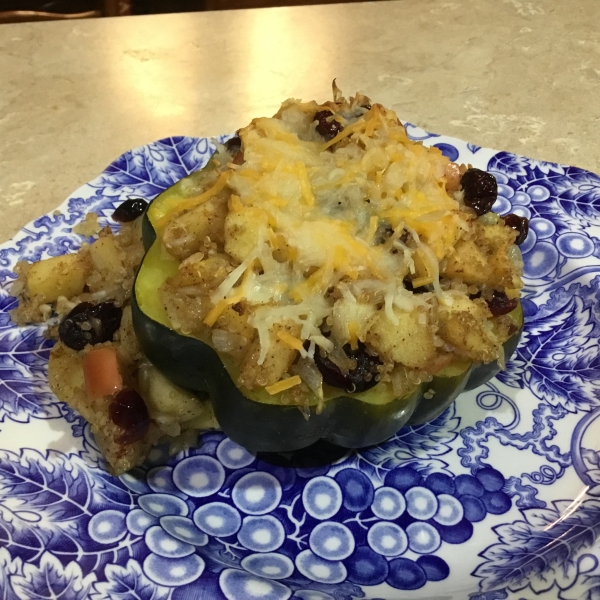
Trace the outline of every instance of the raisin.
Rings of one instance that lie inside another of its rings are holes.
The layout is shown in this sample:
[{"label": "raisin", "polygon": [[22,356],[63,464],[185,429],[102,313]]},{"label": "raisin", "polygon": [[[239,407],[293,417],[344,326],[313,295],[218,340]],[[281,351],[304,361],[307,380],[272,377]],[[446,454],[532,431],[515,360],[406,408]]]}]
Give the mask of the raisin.
[{"label": "raisin", "polygon": [[342,124],[334,118],[332,118],[333,114],[331,110],[325,110],[315,113],[313,120],[317,121],[316,131],[325,138],[326,141],[329,141],[335,137],[343,128]]},{"label": "raisin", "polygon": [[515,242],[516,245],[521,245],[526,239],[528,235],[529,223],[528,219],[526,217],[522,217],[515,214],[510,214],[504,217],[504,224],[517,232],[517,236]]},{"label": "raisin", "polygon": [[225,146],[228,151],[234,156],[241,151],[242,141],[240,137],[236,135],[225,142]]},{"label": "raisin", "polygon": [[461,179],[461,184],[464,194],[464,204],[474,209],[477,215],[480,216],[490,211],[497,198],[497,183],[495,177],[489,173],[475,168],[471,168],[464,173]]},{"label": "raisin", "polygon": [[501,316],[509,313],[516,308],[518,304],[518,298],[513,299],[509,298],[504,292],[498,291],[494,291],[491,299],[487,303],[491,312],[494,317]]},{"label": "raisin", "polygon": [[323,381],[327,384],[344,390],[349,393],[356,393],[368,390],[377,384],[376,375],[379,373],[377,367],[382,364],[377,357],[367,353],[365,345],[359,341],[357,349],[353,351],[347,343],[343,348],[347,356],[356,361],[356,368],[343,375],[339,367],[332,361],[327,356],[323,357],[317,349],[314,356],[315,363],[323,377]]},{"label": "raisin", "polygon": [[139,198],[134,199],[129,199],[125,201],[114,211],[112,216],[113,220],[123,223],[133,221],[143,214],[148,206],[148,202],[146,200]]},{"label": "raisin", "polygon": [[125,431],[115,440],[121,444],[130,444],[141,439],[146,433],[148,429],[150,421],[149,414],[145,402],[137,391],[130,389],[123,389],[114,397],[109,406],[109,417],[112,422]]},{"label": "raisin", "polygon": [[122,309],[111,302],[105,302],[95,305],[88,302],[82,302],[74,307],[61,322],[58,329],[59,338],[65,346],[77,351],[81,350],[88,344],[95,344],[112,341],[114,335],[121,325]]}]

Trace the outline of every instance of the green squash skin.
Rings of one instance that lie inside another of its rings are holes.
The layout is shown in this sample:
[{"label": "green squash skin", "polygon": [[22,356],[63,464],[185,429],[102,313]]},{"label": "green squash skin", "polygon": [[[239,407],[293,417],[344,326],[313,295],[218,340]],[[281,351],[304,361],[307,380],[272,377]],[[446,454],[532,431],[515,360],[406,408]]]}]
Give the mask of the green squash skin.
[{"label": "green squash skin", "polygon": [[[351,397],[342,395],[326,402],[320,414],[311,406],[308,420],[297,407],[256,402],[243,395],[233,381],[215,350],[198,339],[178,333],[153,319],[143,312],[137,301],[135,284],[131,303],[134,329],[142,350],[151,362],[178,386],[191,390],[208,393],[212,400],[216,418],[225,434],[235,442],[253,452],[284,452],[302,449],[322,439],[347,448],[359,448],[378,444],[392,436],[404,425],[418,425],[435,419],[465,390],[474,389],[490,379],[500,370],[496,363],[471,366],[459,375],[451,377],[434,377],[432,381],[419,385],[411,394],[384,404],[373,404]],[[143,217],[142,230],[144,246],[147,252],[156,240],[156,234],[146,212]],[[506,360],[512,355],[519,341],[523,325],[504,345]],[[424,394],[431,389],[435,392],[431,398],[425,398]]]},{"label": "green squash skin", "polygon": [[156,234],[154,229],[151,224],[147,214],[147,212],[145,212],[142,218],[142,239],[144,248],[146,252],[148,251],[156,239]]}]

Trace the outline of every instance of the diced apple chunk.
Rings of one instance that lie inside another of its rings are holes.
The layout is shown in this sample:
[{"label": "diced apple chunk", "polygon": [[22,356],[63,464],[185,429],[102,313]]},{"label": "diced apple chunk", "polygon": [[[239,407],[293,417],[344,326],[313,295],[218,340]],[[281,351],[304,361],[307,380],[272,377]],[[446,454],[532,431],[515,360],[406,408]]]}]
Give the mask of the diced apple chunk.
[{"label": "diced apple chunk", "polygon": [[204,404],[194,394],[175,385],[150,364],[144,364],[140,369],[140,390],[152,417],[156,418],[169,417],[179,424],[201,416],[205,410]]},{"label": "diced apple chunk", "polygon": [[179,267],[177,274],[168,279],[168,284],[173,287],[178,288],[183,288],[192,286],[198,287],[198,291],[208,295],[222,282],[233,269],[227,256],[221,255],[217,255],[205,258],[202,253],[197,253],[182,262]]},{"label": "diced apple chunk", "polygon": [[250,324],[248,320],[250,315],[250,311],[244,302],[240,302],[234,306],[230,305],[221,314],[217,321],[217,325],[222,329],[231,333],[237,334],[244,337],[250,342],[254,339],[256,332],[254,326]]},{"label": "diced apple chunk", "polygon": [[266,228],[268,221],[268,215],[262,210],[249,207],[243,212],[230,212],[225,219],[225,252],[241,263],[254,249],[258,242],[261,229]]},{"label": "diced apple chunk", "polygon": [[469,240],[460,242],[456,247],[455,254],[448,259],[443,275],[451,279],[458,279],[469,285],[482,285],[486,283],[490,276],[490,269],[487,259],[474,241]]},{"label": "diced apple chunk", "polygon": [[213,243],[222,244],[224,240],[224,224],[227,211],[227,199],[223,197],[213,197],[213,198],[183,214],[175,217],[167,224],[162,238],[167,251],[172,255],[180,259],[184,259],[199,251],[205,243],[207,236]]},{"label": "diced apple chunk", "polygon": [[456,246],[454,252],[446,261],[442,269],[441,275],[449,279],[457,279],[468,285],[482,286],[486,285],[494,289],[503,290],[507,288],[521,289],[522,285],[519,274],[516,270],[511,258],[509,249],[513,245],[516,233],[502,223],[485,226],[478,222],[474,222],[471,227],[470,238],[459,241]]},{"label": "diced apple chunk", "polygon": [[491,328],[490,318],[491,314],[484,301],[455,297],[452,306],[442,307],[439,313],[440,328],[438,334],[446,342],[453,345],[464,355],[476,361],[489,362],[498,357],[498,341]]},{"label": "diced apple chunk", "polygon": [[89,247],[89,251],[94,268],[101,272],[104,275],[112,272],[116,272],[124,267],[121,260],[119,251],[116,247],[113,236],[100,238]]},{"label": "diced apple chunk", "polygon": [[59,296],[71,298],[83,292],[89,270],[87,262],[81,255],[75,254],[54,257],[40,261],[31,265],[27,275],[27,290],[31,296],[40,296],[43,302],[51,303],[57,300]]},{"label": "diced apple chunk", "polygon": [[383,360],[399,363],[409,368],[421,369],[426,367],[427,363],[434,358],[436,350],[432,333],[427,323],[419,320],[419,311],[407,312],[396,309],[395,314],[399,323],[395,324],[381,311],[368,332],[367,341]]},{"label": "diced apple chunk", "polygon": [[338,341],[341,346],[349,342],[354,343],[358,340],[364,341],[366,333],[371,323],[372,317],[376,310],[372,305],[358,302],[344,298],[339,298],[334,305],[332,315],[333,320],[332,329],[332,335]]}]

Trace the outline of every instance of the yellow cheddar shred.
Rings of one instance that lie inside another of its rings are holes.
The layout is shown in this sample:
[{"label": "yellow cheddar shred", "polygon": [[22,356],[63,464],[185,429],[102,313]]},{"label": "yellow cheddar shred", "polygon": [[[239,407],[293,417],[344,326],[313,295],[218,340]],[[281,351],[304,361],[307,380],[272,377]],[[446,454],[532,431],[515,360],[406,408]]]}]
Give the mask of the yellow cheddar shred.
[{"label": "yellow cheddar shred", "polygon": [[160,232],[172,218],[186,211],[196,207],[209,200],[223,190],[231,176],[231,172],[223,172],[212,187],[198,196],[191,197],[178,202],[176,206],[158,218],[154,225]]},{"label": "yellow cheddar shred", "polygon": [[303,342],[299,339],[284,331],[279,331],[276,336],[289,346],[294,349],[300,351],[303,349]]},{"label": "yellow cheddar shred", "polygon": [[378,105],[374,105],[371,110],[371,115],[367,123],[367,126],[365,130],[365,135],[371,138],[377,126],[380,122],[380,113]]},{"label": "yellow cheddar shred", "polygon": [[213,307],[205,318],[203,323],[210,327],[212,327],[218,318],[227,307],[230,304],[229,299],[224,299],[220,301]]},{"label": "yellow cheddar shred", "polygon": [[242,282],[238,287],[233,289],[233,295],[218,301],[209,312],[203,321],[205,325],[212,327],[223,312],[228,306],[240,302],[246,295],[246,291],[252,271],[253,261],[252,261],[245,270],[243,277]]},{"label": "yellow cheddar shred", "polygon": [[274,384],[265,387],[265,389],[270,395],[274,395],[294,387],[301,384],[302,382],[301,378],[297,375],[279,381]]},{"label": "yellow cheddar shred", "polygon": [[306,167],[303,162],[297,162],[295,166],[295,170],[299,180],[302,192],[303,197],[307,205],[314,206],[315,200],[311,187],[307,172]]},{"label": "yellow cheddar shred", "polygon": [[345,138],[366,128],[368,123],[365,119],[361,119],[353,124],[346,127],[341,131],[332,139],[326,143],[321,147],[321,152]]},{"label": "yellow cheddar shred", "polygon": [[434,279],[432,276],[425,276],[417,278],[416,278],[412,280],[412,284],[414,288],[416,288],[424,286],[433,283]]},{"label": "yellow cheddar shred", "polygon": [[378,219],[375,215],[370,218],[369,225],[369,229],[367,235],[366,242],[370,245],[371,245],[374,239],[377,229],[378,223]]}]

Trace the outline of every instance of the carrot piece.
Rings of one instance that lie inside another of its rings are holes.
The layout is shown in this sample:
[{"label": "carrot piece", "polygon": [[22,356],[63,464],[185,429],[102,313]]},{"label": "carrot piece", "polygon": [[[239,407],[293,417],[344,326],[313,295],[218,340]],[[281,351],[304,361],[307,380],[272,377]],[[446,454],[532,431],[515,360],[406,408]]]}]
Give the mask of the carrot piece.
[{"label": "carrot piece", "polygon": [[102,347],[90,351],[84,358],[83,362],[84,378],[87,396],[91,399],[95,399],[114,394],[123,388],[123,381],[119,369],[116,350],[111,347]]}]

